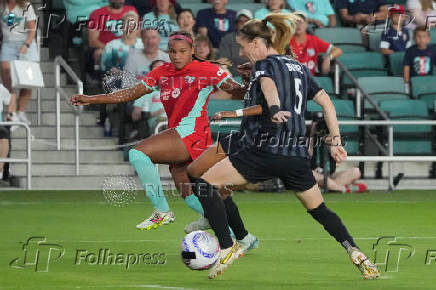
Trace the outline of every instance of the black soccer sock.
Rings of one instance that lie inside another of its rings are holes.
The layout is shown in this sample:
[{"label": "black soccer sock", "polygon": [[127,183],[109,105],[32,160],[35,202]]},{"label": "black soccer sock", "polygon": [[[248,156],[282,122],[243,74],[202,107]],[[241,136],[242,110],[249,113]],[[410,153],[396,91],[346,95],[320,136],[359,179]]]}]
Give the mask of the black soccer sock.
[{"label": "black soccer sock", "polygon": [[327,208],[324,202],[316,208],[308,211],[312,216],[316,220],[321,224],[328,233],[332,236],[347,250],[351,247],[356,247],[356,244],[339,217],[334,212]]},{"label": "black soccer sock", "polygon": [[244,226],[244,224],[240,216],[238,207],[237,206],[234,202],[230,196],[229,196],[224,200],[224,204],[226,209],[228,223],[231,228],[233,231],[237,240],[242,240],[248,233]]},{"label": "black soccer sock", "polygon": [[204,215],[208,220],[210,225],[218,239],[221,249],[232,247],[233,243],[230,234],[227,218],[225,206],[219,194],[217,189],[208,183],[204,180],[200,178],[194,178],[190,177],[191,182],[193,191],[197,196],[199,200],[202,205],[204,211]]}]

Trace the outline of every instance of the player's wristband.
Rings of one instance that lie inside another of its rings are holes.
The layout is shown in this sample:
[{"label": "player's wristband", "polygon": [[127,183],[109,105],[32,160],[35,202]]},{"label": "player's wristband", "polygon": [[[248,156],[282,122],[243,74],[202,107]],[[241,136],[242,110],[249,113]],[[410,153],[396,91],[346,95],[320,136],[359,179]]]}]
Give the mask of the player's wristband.
[{"label": "player's wristband", "polygon": [[236,116],[238,117],[242,117],[243,115],[243,110],[241,109],[239,109],[234,112],[236,112]]},{"label": "player's wristband", "polygon": [[277,113],[278,113],[280,109],[278,105],[271,105],[273,106],[269,107],[269,113],[271,118]]}]

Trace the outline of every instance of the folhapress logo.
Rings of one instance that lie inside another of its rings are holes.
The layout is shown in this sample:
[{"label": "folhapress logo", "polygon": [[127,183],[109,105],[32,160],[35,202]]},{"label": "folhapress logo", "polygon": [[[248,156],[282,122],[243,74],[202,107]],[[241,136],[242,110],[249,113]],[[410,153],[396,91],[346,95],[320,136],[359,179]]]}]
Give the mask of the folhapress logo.
[{"label": "folhapress logo", "polygon": [[48,243],[46,237],[29,237],[22,247],[23,256],[13,259],[9,264],[10,267],[23,269],[24,268],[33,268],[35,272],[48,272],[49,264],[62,258],[65,252],[65,250],[61,245]]},{"label": "folhapress logo", "polygon": [[408,244],[398,242],[396,237],[392,236],[386,236],[378,238],[376,244],[373,244],[374,256],[374,261],[378,266],[380,270],[387,272],[398,272],[400,263],[402,263],[414,256],[415,252],[415,248]]}]

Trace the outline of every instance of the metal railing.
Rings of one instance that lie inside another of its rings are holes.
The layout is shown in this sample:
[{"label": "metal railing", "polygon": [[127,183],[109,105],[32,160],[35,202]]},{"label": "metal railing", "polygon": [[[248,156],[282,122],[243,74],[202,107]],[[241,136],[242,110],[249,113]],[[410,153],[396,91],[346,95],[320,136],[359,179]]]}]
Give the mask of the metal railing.
[{"label": "metal railing", "polygon": [[27,188],[28,190],[32,189],[31,183],[32,181],[32,170],[31,151],[32,153],[31,146],[31,132],[30,127],[26,124],[22,122],[13,122],[9,121],[5,122],[0,121],[0,126],[10,126],[15,125],[22,126],[25,128],[26,132],[26,136],[27,158],[0,158],[0,162],[19,163],[27,163],[27,177],[26,175],[27,183]]},{"label": "metal railing", "polygon": [[[61,87],[61,79],[60,68],[62,67],[66,72],[73,80],[77,84],[77,88],[78,94],[83,94],[83,83],[73,70],[61,56],[56,56],[54,62],[55,79],[56,99],[56,140],[57,150],[60,151],[61,149],[61,131],[60,133],[61,125],[60,119],[61,111],[61,105],[60,100],[61,94],[68,103],[71,96],[66,93]],[[79,118],[80,114],[83,110],[83,106],[74,107],[75,123],[75,172],[77,177],[80,171],[79,148],[80,139],[79,138]]]},{"label": "metal railing", "polygon": [[357,80],[339,59],[335,59],[335,70],[334,75],[335,93],[339,95],[340,83],[340,71],[342,70],[351,80],[351,81],[357,90],[356,97],[356,116],[361,119],[362,115],[362,97],[368,101],[374,109],[381,117],[381,118],[385,120],[389,120],[389,118],[385,112],[381,110],[377,104],[368,93],[365,92],[360,86]]},{"label": "metal railing", "polygon": [[[392,162],[436,162],[436,156],[394,156],[394,150],[393,146],[394,140],[394,134],[393,125],[427,125],[436,126],[436,121],[430,120],[425,121],[423,120],[395,120],[363,120],[359,121],[338,121],[339,125],[371,126],[388,126],[388,143],[387,156],[348,156],[346,162],[363,162],[367,161],[372,162],[388,162],[388,189],[393,190],[393,171]],[[240,121],[231,121],[225,120],[223,121],[210,122],[211,125],[230,126],[240,125]],[[156,135],[160,129],[167,125],[167,122],[161,122],[156,125],[155,133]],[[312,121],[306,121],[306,125],[311,125]]]}]

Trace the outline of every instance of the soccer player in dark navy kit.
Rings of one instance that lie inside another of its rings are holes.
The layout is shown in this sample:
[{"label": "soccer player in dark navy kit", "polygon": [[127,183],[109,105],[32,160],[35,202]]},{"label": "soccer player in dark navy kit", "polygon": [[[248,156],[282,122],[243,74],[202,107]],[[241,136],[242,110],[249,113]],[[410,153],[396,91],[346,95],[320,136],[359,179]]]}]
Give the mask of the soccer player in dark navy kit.
[{"label": "soccer player in dark navy kit", "polygon": [[[250,88],[245,100],[245,109],[231,112],[221,112],[216,118],[243,116],[239,132],[221,140],[213,147],[208,149],[187,168],[190,176],[194,191],[198,196],[211,226],[218,238],[221,248],[220,258],[209,272],[209,278],[214,278],[221,273],[237,258],[240,251],[237,242],[233,244],[229,233],[227,222],[238,237],[238,230],[243,230],[243,225],[236,222],[236,218],[226,213],[226,207],[219,195],[219,190],[226,189],[228,185],[242,185],[250,182],[254,183],[277,177],[281,179],[287,189],[296,191],[297,196],[310,215],[322,225],[347,251],[352,261],[359,269],[366,280],[379,277],[379,272],[374,264],[357,247],[340,218],[325,205],[323,198],[313,176],[309,163],[306,141],[305,113],[307,100],[312,99],[322,106],[326,122],[330,133],[329,138],[331,155],[338,164],[346,158],[347,154],[340,141],[340,134],[335,109],[328,95],[318,85],[307,68],[289,56],[283,55],[295,28],[296,14],[270,14],[263,20],[249,20],[237,34],[237,42],[240,47],[240,55],[250,60],[253,65],[251,73]],[[268,22],[274,26],[274,31],[269,27]]]}]

